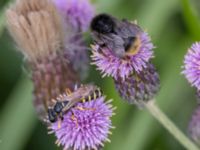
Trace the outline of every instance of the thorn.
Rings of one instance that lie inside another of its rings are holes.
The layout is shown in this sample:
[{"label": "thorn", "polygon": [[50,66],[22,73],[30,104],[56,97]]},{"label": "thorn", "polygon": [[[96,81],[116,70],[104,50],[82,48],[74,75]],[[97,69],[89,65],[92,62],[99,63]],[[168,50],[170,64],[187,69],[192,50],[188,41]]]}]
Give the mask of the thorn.
[{"label": "thorn", "polygon": [[111,143],[110,139],[106,138],[106,141],[109,143]]},{"label": "thorn", "polygon": [[95,45],[94,44],[90,44],[90,46],[92,49],[96,49]]},{"label": "thorn", "polygon": [[57,146],[60,146],[61,142],[57,139],[55,143]]},{"label": "thorn", "polygon": [[46,133],[51,134],[55,133],[53,132],[55,131],[49,131]]},{"label": "thorn", "polygon": [[112,135],[112,133],[113,132],[109,131],[108,134]]}]

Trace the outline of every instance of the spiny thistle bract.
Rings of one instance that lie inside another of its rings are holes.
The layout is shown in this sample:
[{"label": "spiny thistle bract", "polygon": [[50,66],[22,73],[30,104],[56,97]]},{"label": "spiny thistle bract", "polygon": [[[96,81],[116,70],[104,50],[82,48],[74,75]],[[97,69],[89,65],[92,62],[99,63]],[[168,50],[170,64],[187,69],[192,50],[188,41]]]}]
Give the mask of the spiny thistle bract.
[{"label": "spiny thistle bract", "polygon": [[142,106],[141,103],[153,99],[154,97],[157,93],[159,89],[160,84],[159,83],[159,76],[154,67],[152,64],[148,64],[147,68],[143,69],[140,73],[134,72],[126,78],[125,79],[124,81],[121,79],[114,80],[116,88],[116,89],[119,93],[121,97],[129,103],[131,104],[135,104],[139,106]]}]

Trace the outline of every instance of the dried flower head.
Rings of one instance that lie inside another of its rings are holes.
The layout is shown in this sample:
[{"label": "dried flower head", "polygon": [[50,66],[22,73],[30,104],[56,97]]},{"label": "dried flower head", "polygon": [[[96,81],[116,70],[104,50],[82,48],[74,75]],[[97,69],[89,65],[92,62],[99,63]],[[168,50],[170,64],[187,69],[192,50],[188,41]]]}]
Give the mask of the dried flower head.
[{"label": "dried flower head", "polygon": [[185,54],[184,65],[184,69],[182,73],[184,74],[191,85],[196,87],[199,91],[200,89],[200,75],[199,77],[200,73],[200,42],[198,43],[194,43],[188,51],[186,55]]},{"label": "dried flower head", "polygon": [[54,0],[57,7],[63,15],[64,19],[68,21],[72,27],[72,29],[76,29],[75,30],[80,32],[85,31],[88,29],[89,25],[91,20],[94,15],[94,9],[92,5],[89,0]]},{"label": "dried flower head", "polygon": [[188,129],[190,137],[198,144],[200,145],[200,108],[198,105],[198,107],[194,112],[190,121],[189,125],[189,129]]},{"label": "dried flower head", "polygon": [[121,97],[129,103],[132,104],[137,104],[138,106],[142,106],[142,103],[140,102],[144,102],[152,99],[157,93],[159,89],[160,84],[159,80],[159,76],[154,67],[152,64],[148,64],[148,66],[140,72],[134,72],[126,78],[125,78],[124,82],[121,78],[114,80],[116,88],[116,89],[119,93]]},{"label": "dried flower head", "polygon": [[[97,149],[104,146],[104,142],[109,141],[108,136],[110,133],[111,135],[110,129],[113,128],[111,122],[111,116],[113,115],[113,111],[114,109],[110,103],[112,101],[109,101],[105,102],[105,98],[106,97],[102,96],[97,98],[90,101],[84,102],[80,102],[76,104],[70,110],[63,114],[63,119],[60,125],[59,120],[54,123],[50,123],[49,125],[50,133],[54,133],[55,134],[57,139],[56,143],[63,146],[65,150],[71,149],[76,150],[83,150],[87,149],[91,150],[93,149]],[[73,92],[70,96],[72,95],[72,98],[74,93]]]},{"label": "dried flower head", "polygon": [[46,113],[47,108],[50,104],[52,98],[55,98],[67,88],[71,88],[75,85],[73,84],[79,81],[76,75],[68,60],[69,60],[67,55],[64,55],[64,38],[62,22],[60,16],[51,0],[17,0],[15,4],[8,9],[6,13],[7,25],[10,32],[17,44],[20,50],[25,56],[26,60],[31,68],[32,74],[32,78],[34,85],[34,104],[40,118],[42,119]]},{"label": "dried flower head", "polygon": [[7,10],[6,15],[8,29],[10,30],[10,33],[16,42],[20,50],[25,56],[28,60],[35,63],[38,59],[42,59],[52,53],[54,53],[61,49],[63,45],[63,30],[60,17],[52,1],[50,0],[17,0],[16,3]]},{"label": "dried flower head", "polygon": [[147,33],[142,30],[136,23],[130,22],[126,20],[118,20],[106,14],[102,14],[97,16],[93,19],[91,24],[91,28],[93,32],[93,37],[95,41],[95,45],[92,46],[93,51],[92,52],[92,57],[93,63],[91,63],[96,65],[98,70],[100,70],[103,74],[103,76],[107,76],[106,75],[114,77],[116,79],[119,77],[124,79],[130,75],[133,71],[138,72],[142,71],[143,68],[146,68],[149,61],[153,56],[153,52],[152,50],[154,47]]}]

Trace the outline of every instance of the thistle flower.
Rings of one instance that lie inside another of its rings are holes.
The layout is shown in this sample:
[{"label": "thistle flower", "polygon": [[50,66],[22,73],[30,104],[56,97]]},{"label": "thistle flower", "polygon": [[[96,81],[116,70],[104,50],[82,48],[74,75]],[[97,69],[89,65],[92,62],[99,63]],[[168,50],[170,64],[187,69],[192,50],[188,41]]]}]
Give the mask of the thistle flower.
[{"label": "thistle flower", "polygon": [[120,78],[116,80],[114,80],[116,88],[116,89],[119,93],[121,97],[129,103],[132,104],[137,104],[138,106],[142,106],[142,103],[140,102],[144,102],[152,99],[157,93],[159,89],[159,76],[154,67],[152,64],[148,64],[147,68],[143,69],[140,73],[134,72],[128,77],[123,80]]},{"label": "thistle flower", "polygon": [[8,28],[11,34],[18,46],[20,51],[24,54],[25,58],[31,69],[32,73],[32,78],[34,85],[34,104],[40,118],[43,119],[46,112],[47,108],[51,103],[51,99],[55,98],[67,88],[71,89],[74,85],[74,83],[79,82],[79,80],[69,62],[67,56],[68,55],[64,56],[64,39],[62,22],[60,16],[51,0],[17,0],[15,4],[8,9],[6,13],[7,23]]},{"label": "thistle flower", "polygon": [[65,50],[64,52],[67,57],[68,57],[69,61],[71,64],[72,68],[76,71],[79,76],[80,79],[83,80],[88,76],[89,64],[89,60],[88,49],[85,42],[83,38],[83,35],[75,33],[74,32],[71,36],[67,34],[67,38],[71,38],[66,41],[65,44]]},{"label": "thistle flower", "polygon": [[92,46],[92,59],[93,63],[92,64],[96,65],[98,70],[100,70],[103,75],[103,77],[107,75],[112,77],[115,79],[122,78],[123,80],[127,77],[134,72],[138,73],[144,69],[142,68],[146,68],[149,61],[153,56],[153,52],[152,50],[154,47],[148,34],[141,29],[137,24],[129,22],[125,20],[118,20],[110,16],[105,14],[101,14],[94,18],[91,24],[91,28],[93,32],[93,37],[95,41],[95,45]]},{"label": "thistle flower", "polygon": [[65,54],[66,52],[68,56],[69,54],[69,61],[70,61],[73,68],[79,75],[82,80],[83,80],[87,77],[88,73],[89,65],[89,60],[88,49],[85,42],[83,38],[83,33],[81,32],[86,32],[84,31],[88,30],[89,24],[94,14],[94,9],[92,5],[90,4],[89,0],[54,0],[54,2],[57,8],[61,14],[62,16],[63,23],[65,30]]},{"label": "thistle flower", "polygon": [[89,26],[91,20],[94,15],[94,9],[89,0],[54,0],[57,7],[63,15],[66,21],[67,20],[69,22],[73,29],[77,30],[75,31],[83,32],[87,30]]},{"label": "thistle flower", "polygon": [[188,51],[186,55],[185,54],[184,65],[184,69],[182,73],[183,73],[191,85],[195,87],[199,90],[200,90],[200,77],[199,79],[200,71],[200,42],[198,43],[194,43]]},{"label": "thistle flower", "polygon": [[108,135],[111,134],[110,129],[113,128],[111,122],[110,118],[113,114],[113,109],[114,109],[110,103],[112,101],[109,101],[105,102],[105,98],[106,97],[102,96],[100,97],[84,103],[78,103],[65,114],[62,122],[60,127],[59,128],[58,122],[52,123],[49,125],[50,133],[55,133],[57,139],[56,143],[63,146],[65,150],[70,149],[76,150],[95,149],[99,149],[99,148],[104,146],[104,142],[108,141],[109,143]]},{"label": "thistle flower", "polygon": [[188,129],[190,137],[198,144],[200,145],[200,107],[198,106],[196,110],[195,110],[189,123],[189,127]]}]

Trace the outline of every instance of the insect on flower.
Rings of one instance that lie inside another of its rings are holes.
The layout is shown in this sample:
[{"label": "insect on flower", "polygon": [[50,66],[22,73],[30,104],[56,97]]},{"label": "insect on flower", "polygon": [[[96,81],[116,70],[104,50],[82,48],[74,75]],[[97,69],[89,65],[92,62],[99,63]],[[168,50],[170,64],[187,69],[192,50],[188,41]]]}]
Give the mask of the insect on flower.
[{"label": "insect on flower", "polygon": [[91,30],[93,31],[93,35],[95,42],[100,45],[107,47],[113,50],[116,55],[116,56],[121,58],[125,56],[132,55],[133,55],[138,52],[139,49],[141,44],[141,39],[140,41],[139,35],[142,31],[138,25],[134,23],[129,22],[125,19],[121,20],[118,20],[111,16],[106,14],[101,14],[99,15],[98,15],[94,18],[93,19],[91,23]]},{"label": "insect on flower", "polygon": [[94,44],[91,45],[92,50],[92,54],[91,56],[92,60],[92,64],[97,66],[97,70],[101,71],[103,77],[110,76],[116,80],[121,77],[124,81],[128,77],[134,72],[139,73],[145,68],[146,68],[149,61],[154,56],[152,50],[154,46],[147,32],[144,31],[136,22],[137,21],[132,22],[125,19],[121,20],[109,15],[105,14],[100,14],[93,18],[91,25],[92,37],[94,40]]},{"label": "insect on flower", "polygon": [[[63,120],[63,114],[68,112],[69,109],[73,107],[79,102],[85,102],[90,101],[93,99],[94,99],[98,98],[102,96],[102,91],[97,86],[91,85],[87,84],[89,85],[83,85],[77,89],[72,93],[71,91],[67,90],[66,93],[68,94],[60,95],[57,99],[57,101],[53,100],[55,101],[55,104],[52,109],[50,106],[48,109],[48,120],[53,123],[57,121],[58,117],[62,120]],[[91,108],[87,108],[77,107],[77,109],[84,110],[90,109]]]}]

